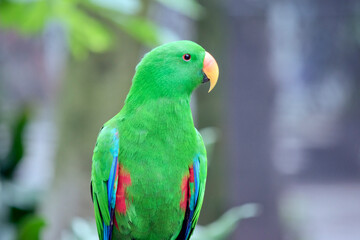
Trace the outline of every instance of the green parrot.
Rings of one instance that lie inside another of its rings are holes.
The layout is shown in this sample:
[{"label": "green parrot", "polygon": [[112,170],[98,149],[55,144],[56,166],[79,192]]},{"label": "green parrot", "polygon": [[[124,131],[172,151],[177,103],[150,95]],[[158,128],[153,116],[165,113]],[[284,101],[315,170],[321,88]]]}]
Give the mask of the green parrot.
[{"label": "green parrot", "polygon": [[218,66],[214,58],[199,45],[190,41],[176,41],[157,47],[145,55],[137,66],[130,91],[120,112],[111,119],[105,123],[98,136],[92,160],[91,191],[99,239],[104,240],[114,239],[129,240],[158,240],[189,239],[198,220],[203,200],[207,173],[207,163],[206,152],[202,138],[194,126],[190,105],[191,92],[202,83],[210,81],[209,93],[216,84],[219,73]]}]

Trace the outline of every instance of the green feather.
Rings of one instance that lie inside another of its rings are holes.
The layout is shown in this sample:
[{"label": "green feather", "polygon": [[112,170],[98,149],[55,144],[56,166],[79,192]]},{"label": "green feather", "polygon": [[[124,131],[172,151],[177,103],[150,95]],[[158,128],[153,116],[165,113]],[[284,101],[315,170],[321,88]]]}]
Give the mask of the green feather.
[{"label": "green feather", "polygon": [[[131,183],[126,189],[126,214],[114,213],[119,228],[113,227],[112,239],[176,239],[181,230],[186,213],[179,207],[182,196],[181,185],[184,177],[189,175],[189,168],[192,164],[195,156],[200,155],[200,185],[198,201],[192,221],[192,230],[197,222],[203,199],[206,179],[206,151],[201,137],[194,126],[190,105],[190,96],[193,90],[200,85],[203,79],[203,74],[202,70],[205,51],[201,46],[189,41],[180,41],[167,44],[159,47],[146,54],[137,67],[132,86],[125,102],[123,109],[114,117],[105,124],[99,135],[93,156],[92,181],[94,208],[95,216],[100,239],[103,238],[103,223],[109,226],[111,217],[108,209],[107,183],[113,158],[111,154],[112,140],[111,129],[118,129],[120,142],[118,163],[130,174]],[[191,61],[184,61],[182,57],[185,54],[191,54]]]}]

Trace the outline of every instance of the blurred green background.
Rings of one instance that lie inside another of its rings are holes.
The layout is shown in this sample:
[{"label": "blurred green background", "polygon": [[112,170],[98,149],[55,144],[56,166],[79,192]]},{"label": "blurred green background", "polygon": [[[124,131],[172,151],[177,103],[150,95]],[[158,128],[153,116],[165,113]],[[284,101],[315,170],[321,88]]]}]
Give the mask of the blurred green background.
[{"label": "blurred green background", "polygon": [[337,1],[243,0],[208,1],[182,0],[0,0],[0,239],[97,239],[89,190],[92,152],[100,126],[120,110],[130,86],[135,67],[143,55],[152,48],[166,42],[183,39],[195,40],[214,56],[220,67],[220,77],[216,88],[208,95],[206,86],[202,86],[193,94],[192,107],[196,127],[201,131],[207,146],[209,162],[207,188],[199,225],[193,239],[296,240],[358,240],[360,235],[360,114],[360,3],[354,0]]}]

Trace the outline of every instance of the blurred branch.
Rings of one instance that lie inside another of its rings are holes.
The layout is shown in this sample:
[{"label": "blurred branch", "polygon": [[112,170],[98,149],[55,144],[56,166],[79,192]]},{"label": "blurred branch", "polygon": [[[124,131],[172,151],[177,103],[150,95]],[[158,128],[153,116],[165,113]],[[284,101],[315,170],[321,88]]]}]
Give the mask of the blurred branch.
[{"label": "blurred branch", "polygon": [[[248,218],[255,217],[260,214],[261,209],[259,205],[254,203],[251,203],[235,207],[230,209],[226,212],[218,219],[214,222],[206,226],[197,225],[195,229],[194,233],[191,238],[193,240],[223,240],[227,238],[236,228],[240,221]],[[88,221],[84,219],[80,218],[74,218],[71,225],[71,229],[67,230],[62,233],[62,240],[93,240],[97,239],[97,234],[96,230],[95,221]]]},{"label": "blurred branch", "polygon": [[212,223],[206,226],[202,226],[198,225],[195,229],[194,233],[191,239],[194,240],[220,240],[227,239],[230,234],[234,231],[240,221],[248,218],[255,217],[259,215],[261,209],[259,205],[254,203],[249,203],[244,205],[235,207],[230,209],[222,215],[219,219]]},{"label": "blurred branch", "polygon": [[182,14],[192,19],[197,20],[201,19],[205,15],[205,11],[204,7],[195,1],[193,0],[171,1],[173,0],[155,0],[158,2],[168,7],[173,10]]}]

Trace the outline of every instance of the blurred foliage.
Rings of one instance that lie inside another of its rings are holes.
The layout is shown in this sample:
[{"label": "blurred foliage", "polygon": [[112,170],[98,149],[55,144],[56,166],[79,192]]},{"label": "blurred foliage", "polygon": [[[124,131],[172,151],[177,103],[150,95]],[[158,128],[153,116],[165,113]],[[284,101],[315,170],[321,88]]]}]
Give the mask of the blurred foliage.
[{"label": "blurred foliage", "polygon": [[15,124],[12,127],[11,131],[12,135],[12,139],[10,144],[10,148],[7,154],[2,158],[0,158],[0,171],[1,177],[8,179],[12,178],[15,169],[18,164],[23,156],[24,148],[22,139],[26,124],[28,123],[29,117],[29,111],[25,108],[19,115],[15,120]]},{"label": "blurred foliage", "polygon": [[[165,31],[160,27],[146,17],[142,10],[147,1],[131,0],[120,0],[116,1],[104,0],[52,0],[54,1],[42,0],[19,1],[13,0],[0,0],[0,27],[16,30],[25,35],[38,33],[43,30],[50,21],[60,22],[63,26],[68,36],[68,41],[72,54],[77,58],[83,58],[87,56],[89,52],[102,52],[108,49],[114,41],[114,36],[109,28],[109,25],[120,29],[144,45],[151,47],[162,43],[169,31]],[[176,1],[164,0],[157,0],[157,2],[175,10],[191,18],[196,19],[203,15],[204,11],[200,5],[192,0],[187,0],[180,3]]]},{"label": "blurred foliage", "polygon": [[[17,184],[14,177],[17,167],[23,158],[24,152],[24,145],[23,138],[26,127],[29,121],[30,110],[25,106],[12,123],[1,119],[2,125],[9,129],[10,141],[8,150],[4,157],[0,158],[0,230],[0,239],[7,238],[13,239],[16,235],[18,239],[39,239],[39,231],[45,224],[43,219],[34,215],[38,202],[38,195],[30,190],[25,189]],[[0,146],[5,147],[4,142],[0,142]],[[5,230],[7,229],[12,229],[9,231]]]},{"label": "blurred foliage", "polygon": [[[230,209],[225,213],[221,217],[215,221],[205,226],[197,225],[193,234],[191,238],[193,240],[223,240],[227,239],[232,232],[233,232],[240,221],[249,218],[257,216],[260,212],[260,206],[256,204],[249,203],[244,205],[235,207]],[[62,240],[97,240],[97,235],[95,221],[87,221],[81,218],[75,218],[72,222],[70,229],[64,232]]]},{"label": "blurred foliage", "polygon": [[31,216],[31,217],[26,218],[22,223],[18,233],[18,240],[39,240],[41,231],[45,226],[46,224],[44,219],[40,217],[35,216]]}]

